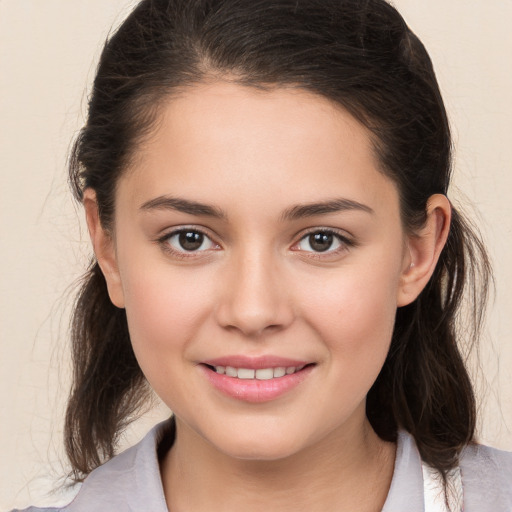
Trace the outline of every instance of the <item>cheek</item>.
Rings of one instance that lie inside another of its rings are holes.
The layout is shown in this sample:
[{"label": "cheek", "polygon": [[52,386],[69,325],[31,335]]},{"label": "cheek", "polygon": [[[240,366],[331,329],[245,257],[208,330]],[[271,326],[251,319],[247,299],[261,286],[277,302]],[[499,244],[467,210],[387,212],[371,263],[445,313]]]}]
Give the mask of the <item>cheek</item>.
[{"label": "cheek", "polygon": [[206,281],[198,276],[190,280],[190,269],[180,270],[165,264],[153,264],[150,269],[137,266],[124,268],[123,283],[128,324],[133,347],[140,365],[150,382],[161,373],[166,373],[175,362],[182,360],[188,347],[202,323],[207,310],[207,305],[210,301],[210,293],[207,287],[198,285]]},{"label": "cheek", "polygon": [[400,278],[399,258],[386,260],[375,258],[378,264],[359,262],[336,269],[318,280],[318,276],[312,275],[310,282],[303,282],[303,298],[304,310],[312,313],[311,318],[318,317],[322,324],[334,326],[341,322],[355,332],[359,329],[363,331],[377,329],[383,324],[389,324],[389,318],[394,319],[397,303],[397,294]]},{"label": "cheek", "polygon": [[332,276],[324,282],[324,286],[312,285],[306,287],[308,292],[303,301],[308,322],[323,340],[327,346],[331,365],[337,369],[337,376],[345,381],[346,386],[359,388],[360,395],[365,393],[379,373],[387,355],[392,335],[396,313],[396,296],[399,280],[397,267],[392,260],[389,264],[358,266],[352,269],[346,268],[339,272],[339,276]]}]

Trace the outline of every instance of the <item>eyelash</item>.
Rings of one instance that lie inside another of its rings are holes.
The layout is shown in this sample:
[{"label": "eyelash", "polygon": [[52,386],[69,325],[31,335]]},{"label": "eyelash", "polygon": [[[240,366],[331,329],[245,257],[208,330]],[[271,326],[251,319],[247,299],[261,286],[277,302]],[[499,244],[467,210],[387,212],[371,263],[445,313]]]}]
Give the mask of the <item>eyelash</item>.
[{"label": "eyelash", "polygon": [[[317,259],[327,258],[341,253],[356,245],[355,241],[342,234],[336,230],[331,228],[315,228],[308,231],[301,236],[298,241],[294,243],[291,250],[297,252],[308,253],[310,257]],[[195,227],[184,227],[172,231],[164,235],[156,240],[164,251],[180,259],[196,258],[203,253],[208,251],[209,249],[187,251],[186,249],[180,250],[173,248],[170,244],[170,240],[174,237],[187,233],[191,233],[198,234],[204,237],[203,244],[205,239],[216,247],[220,247],[207,232]],[[293,249],[311,236],[316,234],[329,235],[336,239],[340,246],[333,250],[327,249],[324,251],[307,251],[299,249]]]},{"label": "eyelash", "polygon": [[292,247],[296,247],[312,235],[322,234],[323,235],[331,235],[340,245],[334,250],[328,249],[324,251],[306,251],[297,249],[297,252],[307,252],[309,257],[317,259],[323,259],[336,256],[346,251],[350,248],[356,246],[356,242],[332,228],[314,228],[309,230],[300,237],[299,241],[295,243]]},{"label": "eyelash", "polygon": [[194,227],[187,228],[187,227],[176,229],[168,233],[157,239],[157,241],[164,251],[179,259],[195,258],[206,250],[198,251],[177,250],[170,245],[170,241],[173,237],[188,233],[192,233],[201,235],[212,244],[218,247],[220,245],[213,241],[211,236],[206,232],[198,228]]}]

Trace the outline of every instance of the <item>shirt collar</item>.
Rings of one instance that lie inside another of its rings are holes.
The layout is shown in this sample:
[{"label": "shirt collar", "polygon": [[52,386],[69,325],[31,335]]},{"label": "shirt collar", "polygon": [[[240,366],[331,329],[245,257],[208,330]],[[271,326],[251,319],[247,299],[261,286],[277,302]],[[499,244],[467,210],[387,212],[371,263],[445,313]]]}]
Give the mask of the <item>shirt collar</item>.
[{"label": "shirt collar", "polygon": [[155,426],[139,443],[118,455],[93,471],[85,480],[78,494],[70,506],[70,510],[78,512],[94,510],[124,510],[128,511],[149,510],[153,512],[168,512],[163,489],[158,458],[158,448],[163,438],[174,439],[174,422],[172,418]]},{"label": "shirt collar", "polygon": [[[104,509],[106,501],[112,510],[152,510],[152,512],[168,512],[161,479],[159,463],[159,452],[165,452],[167,447],[171,444],[175,434],[175,425],[172,418],[157,425],[136,445],[123,452],[95,470],[88,476],[73,503],[72,511],[77,512],[94,509],[91,505],[98,503],[98,509]],[[398,435],[396,457],[392,482],[382,512],[394,512],[406,510],[413,512],[424,512],[423,480],[420,456],[412,436],[403,430]],[[169,441],[165,443],[164,450],[161,443],[164,438]]]},{"label": "shirt collar", "polygon": [[406,510],[410,512],[424,512],[424,502],[423,479],[421,458],[414,440],[410,434],[401,430],[398,434],[396,455],[394,471],[390,488],[382,512],[397,512]]}]

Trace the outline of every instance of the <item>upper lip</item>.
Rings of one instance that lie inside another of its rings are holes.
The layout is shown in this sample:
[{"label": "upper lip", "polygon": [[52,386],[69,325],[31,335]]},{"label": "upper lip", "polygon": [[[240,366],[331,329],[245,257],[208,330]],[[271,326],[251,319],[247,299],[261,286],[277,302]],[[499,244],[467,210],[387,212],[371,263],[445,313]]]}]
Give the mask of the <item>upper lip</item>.
[{"label": "upper lip", "polygon": [[202,364],[210,366],[228,366],[236,368],[255,369],[255,370],[259,369],[285,367],[302,367],[311,363],[311,361],[307,361],[281,357],[272,355],[268,355],[253,357],[242,355],[230,355],[202,361]]}]

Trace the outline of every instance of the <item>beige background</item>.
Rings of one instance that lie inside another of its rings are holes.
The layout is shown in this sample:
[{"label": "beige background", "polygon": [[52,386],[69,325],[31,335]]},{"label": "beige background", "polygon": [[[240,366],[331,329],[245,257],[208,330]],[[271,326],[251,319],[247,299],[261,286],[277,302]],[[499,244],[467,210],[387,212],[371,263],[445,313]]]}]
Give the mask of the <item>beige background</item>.
[{"label": "beige background", "polygon": [[[61,427],[64,401],[67,391],[66,326],[71,291],[68,286],[78,278],[88,259],[89,247],[83,228],[77,227],[83,215],[73,204],[67,189],[65,163],[70,140],[83,121],[86,98],[86,85],[90,82],[101,43],[112,25],[121,20],[135,0],[0,0],[0,205],[1,239],[0,269],[0,509],[45,501],[45,491],[63,470],[61,464]],[[510,127],[512,120],[512,41],[510,25],[512,18],[512,0],[396,0],[396,5],[427,46],[434,61],[454,129],[457,152],[455,181],[457,197],[468,196],[478,211],[478,222],[485,234],[495,264],[497,289],[482,347],[482,370],[478,385],[483,414],[481,440],[512,451],[512,265],[512,202],[508,196],[512,188],[512,144]],[[153,412],[127,436],[126,443],[133,442],[152,424],[167,413],[163,407]]]}]

